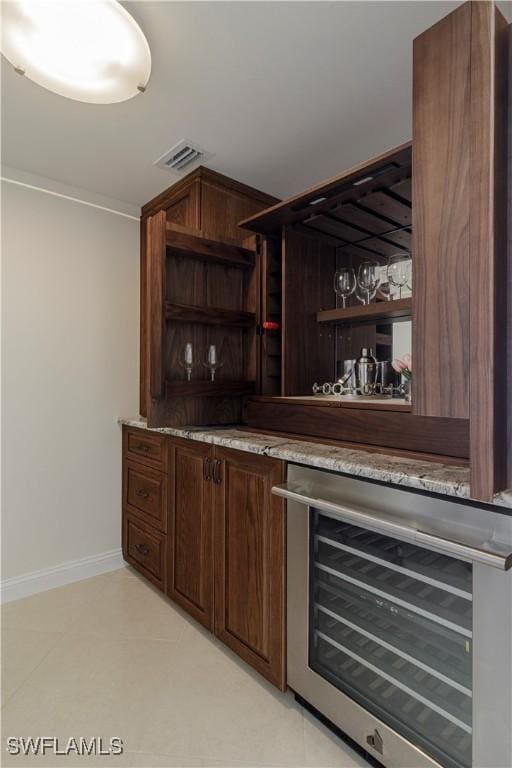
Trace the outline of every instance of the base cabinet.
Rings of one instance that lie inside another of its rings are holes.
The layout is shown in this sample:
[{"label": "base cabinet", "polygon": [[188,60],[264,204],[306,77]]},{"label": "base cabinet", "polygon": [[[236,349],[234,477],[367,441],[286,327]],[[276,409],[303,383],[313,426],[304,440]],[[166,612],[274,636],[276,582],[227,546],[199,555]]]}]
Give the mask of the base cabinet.
[{"label": "base cabinet", "polygon": [[285,603],[284,556],[285,534],[282,500],[271,495],[272,486],[283,481],[283,466],[281,461],[218,447],[215,451],[214,494],[214,603],[215,607],[214,624],[215,634],[236,653],[282,690],[285,686],[285,666],[283,661],[285,644]]},{"label": "base cabinet", "polygon": [[[123,554],[129,563],[198,621],[213,632],[238,655],[279,688],[285,689],[285,521],[284,502],[271,494],[272,486],[284,480],[284,462],[267,457],[124,427],[123,477]],[[134,462],[133,446],[146,446],[145,436],[150,436],[153,459]],[[165,519],[160,519],[161,499],[167,499]]]},{"label": "base cabinet", "polygon": [[169,512],[170,516],[170,535],[168,544],[169,562],[167,592],[170,598],[176,602],[207,628],[213,629],[213,608],[212,545],[213,541],[212,522],[212,487],[207,474],[212,463],[210,456],[211,446],[186,440],[169,442],[170,466],[171,500]]}]

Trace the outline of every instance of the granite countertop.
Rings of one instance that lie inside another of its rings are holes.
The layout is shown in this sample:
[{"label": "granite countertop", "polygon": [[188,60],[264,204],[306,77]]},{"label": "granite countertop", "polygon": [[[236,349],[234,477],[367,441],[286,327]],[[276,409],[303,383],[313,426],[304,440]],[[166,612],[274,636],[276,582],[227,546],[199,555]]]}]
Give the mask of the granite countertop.
[{"label": "granite countertop", "polygon": [[[139,417],[135,419],[121,418],[118,423],[160,433],[268,456],[295,463],[325,469],[363,478],[377,480],[424,491],[470,500],[469,468],[387,455],[382,453],[351,449],[251,432],[235,427],[148,428],[145,420]],[[495,497],[494,504],[512,509],[512,490],[502,492]]]}]

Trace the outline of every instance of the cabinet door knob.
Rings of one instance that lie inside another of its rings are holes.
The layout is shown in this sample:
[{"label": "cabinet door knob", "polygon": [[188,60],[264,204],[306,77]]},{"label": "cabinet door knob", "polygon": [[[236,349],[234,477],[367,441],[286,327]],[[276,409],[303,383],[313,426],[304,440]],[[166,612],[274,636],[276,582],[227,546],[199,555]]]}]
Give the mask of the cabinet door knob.
[{"label": "cabinet door knob", "polygon": [[145,490],[142,488],[137,488],[136,491],[136,495],[145,499],[146,499],[149,497],[149,493]]},{"label": "cabinet door knob", "polygon": [[206,457],[203,461],[203,479],[206,481],[210,481],[212,478],[212,473],[211,469],[212,461],[211,459]]},{"label": "cabinet door knob", "polygon": [[216,484],[220,484],[222,481],[220,469],[221,467],[221,462],[220,460],[216,460],[214,461],[213,472],[213,482]]},{"label": "cabinet door knob", "polygon": [[136,551],[145,556],[147,556],[148,555],[150,550],[149,549],[146,545],[138,543],[134,547]]},{"label": "cabinet door knob", "polygon": [[136,450],[139,450],[145,453],[148,453],[149,451],[149,446],[142,444],[138,444],[136,448]]}]

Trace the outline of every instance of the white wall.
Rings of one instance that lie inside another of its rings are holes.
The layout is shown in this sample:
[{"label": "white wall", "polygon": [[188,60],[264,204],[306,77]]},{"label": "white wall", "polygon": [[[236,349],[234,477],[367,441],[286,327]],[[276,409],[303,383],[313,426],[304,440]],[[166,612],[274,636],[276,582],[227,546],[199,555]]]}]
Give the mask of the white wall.
[{"label": "white wall", "polygon": [[119,549],[121,545],[121,434],[115,418],[122,415],[138,413],[139,224],[137,220],[22,186],[2,181],[2,374],[2,581]]}]

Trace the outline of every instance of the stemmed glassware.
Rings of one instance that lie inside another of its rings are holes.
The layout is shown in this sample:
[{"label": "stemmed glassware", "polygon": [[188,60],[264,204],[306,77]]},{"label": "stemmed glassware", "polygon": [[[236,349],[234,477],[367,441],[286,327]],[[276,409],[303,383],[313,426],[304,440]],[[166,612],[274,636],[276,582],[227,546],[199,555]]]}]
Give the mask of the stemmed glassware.
[{"label": "stemmed glassware", "polygon": [[390,301],[392,298],[392,287],[388,277],[387,276],[387,265],[385,266],[381,266],[380,269],[381,280],[379,288],[379,295],[387,301]]},{"label": "stemmed glassware", "polygon": [[[361,304],[366,305],[367,301],[367,296],[366,291],[362,291],[358,283],[355,292],[355,296]],[[377,291],[375,290],[370,293],[370,302],[372,302],[376,295]]]},{"label": "stemmed glassware", "polygon": [[210,377],[212,382],[216,381],[215,380],[215,376],[216,372],[224,363],[218,359],[215,345],[210,345],[208,351],[208,360],[202,364],[210,371]]},{"label": "stemmed glassware", "polygon": [[369,304],[371,300],[371,295],[376,291],[380,284],[381,280],[379,264],[374,261],[364,261],[359,265],[357,280],[358,284],[365,296],[365,304]]},{"label": "stemmed glassware", "polygon": [[389,258],[387,270],[387,276],[390,283],[394,286],[399,289],[399,297],[401,299],[402,289],[407,283],[409,275],[409,267],[410,255],[406,252],[395,254]]},{"label": "stemmed glassware", "polygon": [[338,296],[342,297],[343,308],[346,308],[346,299],[352,294],[353,294],[356,288],[356,278],[354,269],[350,267],[343,267],[336,271],[334,278],[334,290]]},{"label": "stemmed glassware", "polygon": [[191,377],[193,370],[197,363],[194,361],[193,346],[191,342],[187,342],[183,350],[183,358],[179,361],[179,365],[185,370],[188,381],[191,381]]}]

